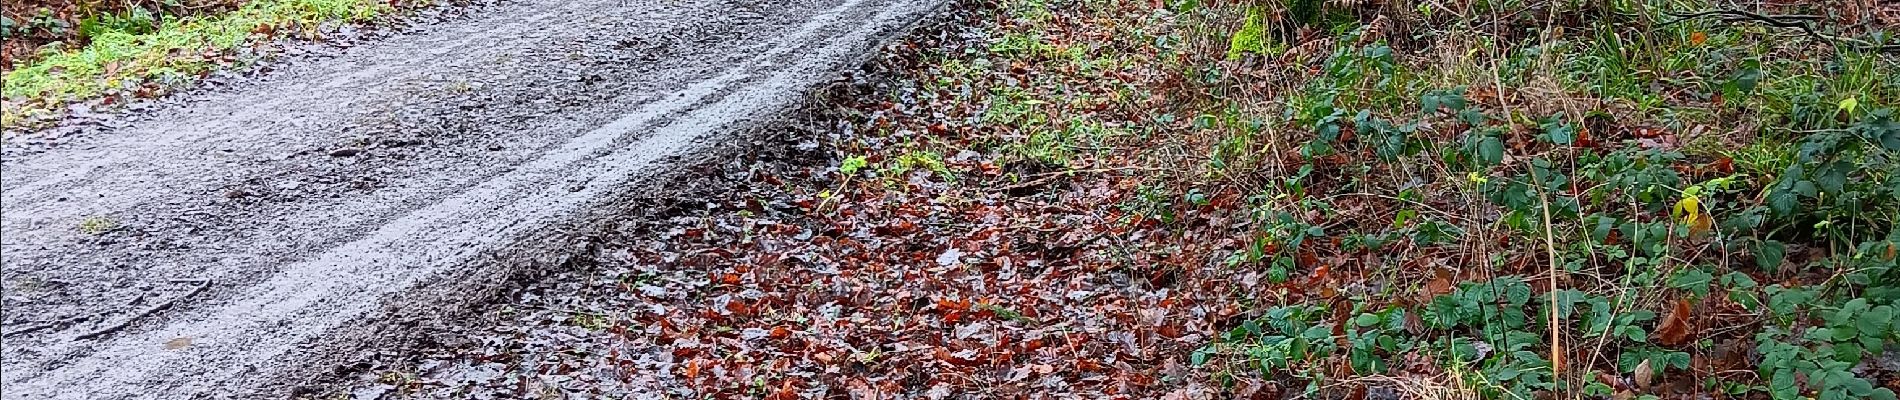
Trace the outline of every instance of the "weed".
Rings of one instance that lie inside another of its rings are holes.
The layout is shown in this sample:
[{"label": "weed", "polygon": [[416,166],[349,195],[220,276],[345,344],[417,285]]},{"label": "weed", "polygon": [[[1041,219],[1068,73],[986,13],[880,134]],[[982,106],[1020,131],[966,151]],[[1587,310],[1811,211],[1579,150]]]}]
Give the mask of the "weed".
[{"label": "weed", "polygon": [[119,226],[116,220],[106,216],[98,216],[89,216],[81,220],[78,226],[79,232],[89,235],[100,235],[117,229]]}]

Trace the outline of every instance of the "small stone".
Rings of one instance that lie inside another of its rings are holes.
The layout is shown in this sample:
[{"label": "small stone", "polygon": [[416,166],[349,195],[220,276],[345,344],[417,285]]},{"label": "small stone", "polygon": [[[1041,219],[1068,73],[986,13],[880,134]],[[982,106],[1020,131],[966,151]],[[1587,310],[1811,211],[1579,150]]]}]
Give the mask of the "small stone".
[{"label": "small stone", "polygon": [[491,144],[487,146],[487,150],[490,151],[499,151],[503,149],[503,146],[499,144]]},{"label": "small stone", "polygon": [[359,148],[342,148],[330,152],[329,155],[333,157],[351,157],[360,154],[363,150]]}]

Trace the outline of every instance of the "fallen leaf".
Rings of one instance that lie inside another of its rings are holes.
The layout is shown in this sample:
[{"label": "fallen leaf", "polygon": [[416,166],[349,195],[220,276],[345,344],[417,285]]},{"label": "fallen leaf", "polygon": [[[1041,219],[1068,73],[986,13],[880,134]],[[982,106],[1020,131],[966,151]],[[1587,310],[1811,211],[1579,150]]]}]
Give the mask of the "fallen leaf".
[{"label": "fallen leaf", "polygon": [[169,350],[175,350],[185,348],[191,346],[193,343],[193,338],[189,337],[178,337],[164,343],[164,347]]},{"label": "fallen leaf", "polygon": [[1686,298],[1677,299],[1676,304],[1669,314],[1662,320],[1656,331],[1657,342],[1669,346],[1679,346],[1685,343],[1689,337],[1689,327],[1688,320],[1691,309],[1690,301]]},{"label": "fallen leaf", "polygon": [[1425,285],[1422,302],[1428,302],[1438,296],[1450,293],[1452,292],[1452,285],[1449,272],[1441,268],[1434,271],[1434,278]]},{"label": "fallen leaf", "polygon": [[1652,385],[1655,373],[1650,360],[1646,359],[1636,367],[1633,372],[1633,381],[1640,389],[1648,390]]}]

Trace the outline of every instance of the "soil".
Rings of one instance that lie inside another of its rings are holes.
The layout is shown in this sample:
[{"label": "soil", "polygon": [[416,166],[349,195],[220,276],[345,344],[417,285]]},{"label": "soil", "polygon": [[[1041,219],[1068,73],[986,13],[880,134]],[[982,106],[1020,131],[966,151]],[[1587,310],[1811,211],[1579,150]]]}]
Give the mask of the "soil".
[{"label": "soil", "polygon": [[467,318],[470,306],[496,299],[506,286],[574,266],[608,216],[623,215],[630,204],[671,193],[687,165],[733,153],[715,149],[775,121],[818,87],[940,4],[929,0],[734,0],[687,2],[660,0],[530,1],[482,6],[464,16],[348,47],[312,48],[253,77],[233,77],[192,93],[123,114],[78,117],[86,127],[4,144],[4,227],[4,379],[7,399],[110,399],[263,398],[315,393],[311,386],[382,352],[453,340],[437,333]]}]

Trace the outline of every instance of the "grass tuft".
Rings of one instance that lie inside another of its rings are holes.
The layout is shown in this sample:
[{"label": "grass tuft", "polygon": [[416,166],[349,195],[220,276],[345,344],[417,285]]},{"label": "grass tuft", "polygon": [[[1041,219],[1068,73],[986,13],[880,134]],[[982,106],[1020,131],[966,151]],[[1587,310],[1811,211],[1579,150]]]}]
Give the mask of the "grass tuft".
[{"label": "grass tuft", "polygon": [[320,29],[328,24],[366,22],[395,10],[388,2],[373,0],[256,0],[224,14],[178,18],[162,21],[156,29],[117,29],[105,25],[88,32],[91,43],[76,49],[51,49],[51,53],[6,73],[2,93],[8,104],[0,121],[10,131],[52,121],[67,104],[119,94],[153,96],[194,81],[214,69],[237,62],[230,55],[240,47],[277,37],[319,38]]}]

